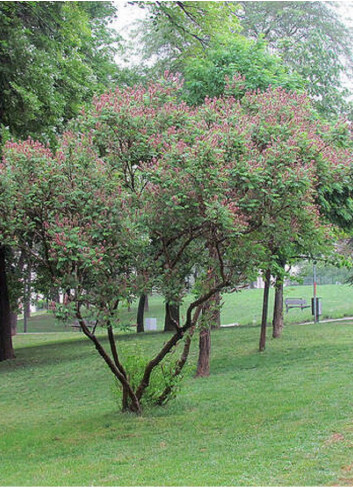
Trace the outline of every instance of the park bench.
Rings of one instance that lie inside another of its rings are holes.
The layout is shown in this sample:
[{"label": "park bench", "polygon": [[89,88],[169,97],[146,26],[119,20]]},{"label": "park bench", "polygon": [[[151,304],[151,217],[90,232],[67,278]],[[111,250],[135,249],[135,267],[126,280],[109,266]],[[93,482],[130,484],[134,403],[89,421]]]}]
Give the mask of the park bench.
[{"label": "park bench", "polygon": [[286,312],[288,313],[289,309],[294,308],[301,308],[301,310],[302,310],[311,306],[309,305],[308,305],[306,300],[302,298],[289,298],[285,299]]},{"label": "park bench", "polygon": [[[75,320],[70,326],[75,330],[81,331],[82,329],[79,323],[79,321]],[[85,322],[87,327],[90,329],[93,329],[96,323],[96,321],[86,320]]]}]

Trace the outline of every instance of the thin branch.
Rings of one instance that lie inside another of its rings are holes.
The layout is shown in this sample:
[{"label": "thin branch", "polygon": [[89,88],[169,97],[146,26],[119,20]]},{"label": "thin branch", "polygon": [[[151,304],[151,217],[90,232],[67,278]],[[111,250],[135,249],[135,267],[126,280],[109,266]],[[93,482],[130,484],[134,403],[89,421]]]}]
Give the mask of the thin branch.
[{"label": "thin branch", "polygon": [[127,378],[127,374],[122,364],[120,363],[114,337],[113,329],[111,325],[109,325],[107,329],[110,346],[114,361],[115,364],[125,378]]},{"label": "thin branch", "polygon": [[138,414],[142,413],[141,412],[141,408],[139,402],[128,381],[119,369],[114,363],[97,338],[94,334],[92,334],[84,321],[80,312],[80,306],[81,305],[77,304],[76,312],[76,316],[79,322],[81,328],[84,334],[94,343],[95,347],[114,375],[120,382],[125,390],[127,391],[132,403],[131,406],[132,410]]},{"label": "thin branch", "polygon": [[[174,370],[172,377],[173,378],[177,377],[181,372],[187,360],[189,355],[192,338],[196,328],[196,324],[197,320],[202,308],[200,306],[197,310],[198,313],[196,319],[194,315],[194,325],[190,328],[189,333],[185,341],[183,350],[179,360],[178,361]],[[163,405],[172,391],[172,385],[170,384],[165,387],[162,393],[157,400],[157,405]]]}]

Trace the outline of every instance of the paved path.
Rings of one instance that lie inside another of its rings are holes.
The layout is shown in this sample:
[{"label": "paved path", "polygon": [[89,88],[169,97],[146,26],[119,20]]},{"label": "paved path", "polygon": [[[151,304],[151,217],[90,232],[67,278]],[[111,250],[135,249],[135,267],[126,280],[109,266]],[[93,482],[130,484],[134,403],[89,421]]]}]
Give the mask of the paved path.
[{"label": "paved path", "polygon": [[[328,319],[320,320],[318,324],[323,323],[337,322],[348,321],[353,321],[353,317],[343,317],[345,318],[332,319]],[[32,335],[49,334],[53,334],[68,333],[65,331],[61,332],[29,332],[25,333],[21,332],[17,333],[17,335]],[[239,323],[233,323],[229,324],[221,325],[222,328],[235,327],[240,326]],[[315,324],[312,320],[311,322],[297,323],[293,323],[293,325],[297,324],[302,325],[308,325]],[[286,325],[289,326],[291,325]]]},{"label": "paved path", "polygon": [[[321,320],[320,319],[319,324],[322,323],[336,322],[343,321],[352,321],[353,319],[353,317],[346,317],[342,318],[332,319],[327,319]],[[301,325],[315,324],[312,320],[311,322],[299,323]]]},{"label": "paved path", "polygon": [[[318,324],[323,323],[335,322],[344,321],[353,321],[353,317],[343,317],[345,318],[329,319],[320,320]],[[302,325],[306,325],[315,324],[312,320],[311,322],[295,323],[290,324],[286,325],[289,326],[297,324]],[[239,326],[239,323],[233,323],[231,324],[221,325],[222,328],[230,327],[234,327]]]}]

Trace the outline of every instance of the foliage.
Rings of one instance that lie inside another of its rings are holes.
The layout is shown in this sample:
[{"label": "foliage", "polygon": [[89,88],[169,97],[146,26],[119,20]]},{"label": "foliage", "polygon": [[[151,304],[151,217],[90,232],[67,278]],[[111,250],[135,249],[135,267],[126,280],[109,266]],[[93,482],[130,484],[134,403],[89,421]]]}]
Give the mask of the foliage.
[{"label": "foliage", "polygon": [[286,66],[303,77],[307,82],[307,89],[309,94],[315,102],[316,107],[327,116],[340,114],[351,110],[346,100],[348,93],[343,83],[342,74],[348,75],[352,72],[353,62],[351,43],[352,29],[345,24],[334,7],[335,2],[240,2],[241,8],[235,12],[243,28],[242,34],[254,39],[262,38],[266,40],[271,50],[279,54]]},{"label": "foliage", "polygon": [[[180,384],[184,376],[185,372],[174,375],[177,359],[176,361],[175,354],[171,353],[154,370],[149,384],[141,398],[141,402],[144,407],[158,405],[160,404],[160,397],[167,388],[169,394],[164,400],[163,404],[175,398],[177,393],[180,389]],[[144,372],[146,365],[150,361],[147,356],[135,351],[133,355],[124,356],[124,365],[128,374],[129,381],[133,389],[137,389]],[[116,382],[115,384],[119,392],[119,402],[121,402],[121,394],[122,388],[120,383]]]},{"label": "foliage", "polygon": [[190,57],[185,60],[183,70],[187,100],[192,104],[201,104],[206,97],[218,97],[224,94],[227,87],[227,80],[232,80],[235,75],[241,75],[243,78],[241,83],[233,84],[230,90],[228,84],[228,92],[239,99],[246,91],[259,89],[264,90],[269,86],[275,87],[280,86],[289,90],[301,89],[304,82],[296,74],[289,75],[279,58],[270,53],[262,40],[252,41],[242,36],[231,35],[224,43],[221,39],[216,40],[207,50],[202,57]]},{"label": "foliage", "polygon": [[[316,272],[317,282],[319,285],[339,283],[344,284],[346,283],[349,277],[349,269],[345,266],[338,267],[332,264],[327,263],[323,262],[318,262],[315,264],[316,268]],[[313,263],[305,261],[298,264],[299,271],[296,273],[295,278],[300,280],[306,284],[313,283]]]},{"label": "foliage", "polygon": [[161,73],[166,69],[179,70],[183,59],[187,56],[202,57],[214,38],[222,32],[235,32],[239,30],[239,23],[233,13],[234,7],[231,2],[169,1],[157,2],[130,2],[147,10],[146,20],[140,21],[137,34],[142,42],[144,57],[154,62],[154,70]]},{"label": "foliage", "polygon": [[[118,88],[94,99],[91,109],[83,113],[58,140],[56,152],[30,139],[21,143],[7,142],[1,171],[3,222],[3,237],[34,256],[38,273],[44,268],[67,295],[82,329],[95,346],[123,388],[123,408],[140,413],[142,400],[150,384],[153,372],[188,332],[194,329],[203,304],[220,290],[238,286],[254,278],[257,270],[272,266],[285,246],[306,253],[328,248],[334,240],[330,231],[320,220],[320,209],[316,202],[318,183],[328,184],[338,179],[352,162],[348,147],[337,148],[325,141],[326,127],[316,120],[307,97],[278,88],[249,92],[239,101],[232,97],[207,99],[203,105],[193,109],[177,99],[182,86],[178,78],[169,76],[146,87]],[[195,300],[189,305],[184,322],[162,348],[147,364],[136,388],[131,385],[126,368],[120,361],[112,330],[119,324],[119,303],[132,299],[148,288],[158,287],[168,301],[180,303],[186,295],[185,279],[194,269],[198,269],[198,278],[193,289]],[[88,329],[83,310],[89,307],[91,315],[107,328],[111,353],[109,357],[94,332]]]},{"label": "foliage", "polygon": [[116,69],[113,60],[116,49],[117,36],[105,23],[114,15],[115,9],[110,2],[22,2],[2,2],[0,8],[0,28],[1,32],[0,55],[0,88],[2,96],[0,103],[0,123],[3,141],[9,137],[8,130],[12,136],[24,138],[30,136],[53,142],[56,134],[67,120],[76,115],[83,101],[91,99],[94,92],[109,84],[116,77]]}]

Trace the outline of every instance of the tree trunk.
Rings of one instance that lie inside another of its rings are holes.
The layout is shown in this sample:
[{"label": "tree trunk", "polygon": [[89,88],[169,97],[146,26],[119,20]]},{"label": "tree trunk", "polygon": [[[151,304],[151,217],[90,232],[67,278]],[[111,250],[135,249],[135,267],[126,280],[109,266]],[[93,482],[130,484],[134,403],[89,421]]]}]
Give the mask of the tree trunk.
[{"label": "tree trunk", "polygon": [[10,305],[7,282],[5,260],[5,247],[0,244],[0,361],[11,359],[15,357],[12,343],[10,309]]},{"label": "tree trunk", "polygon": [[265,350],[266,342],[266,334],[267,320],[268,310],[269,294],[271,274],[271,270],[269,269],[265,272],[264,282],[264,286],[263,305],[262,314],[261,329],[259,347],[259,351],[261,352]]},{"label": "tree trunk", "polygon": [[17,313],[10,312],[11,330],[11,335],[14,336],[17,334]]},{"label": "tree trunk", "polygon": [[210,375],[210,364],[211,342],[211,331],[209,327],[205,326],[200,328],[199,341],[199,353],[196,377],[205,377]]},{"label": "tree trunk", "polygon": [[279,277],[276,278],[275,293],[274,311],[273,316],[273,335],[272,333],[273,338],[279,338],[281,335],[284,326],[283,321],[283,279]]},{"label": "tree trunk", "polygon": [[141,333],[144,332],[144,315],[146,298],[146,294],[142,294],[140,297],[138,306],[137,317],[137,333]]},{"label": "tree trunk", "polygon": [[211,306],[212,310],[210,316],[210,324],[212,329],[219,329],[221,326],[221,313],[220,309],[221,303],[221,297],[219,292],[217,292],[211,302]]},{"label": "tree trunk", "polygon": [[149,301],[147,293],[145,296],[144,310],[145,312],[149,312]]},{"label": "tree trunk", "polygon": [[179,326],[180,322],[180,309],[179,305],[172,304],[166,303],[165,306],[165,316],[164,331],[166,332],[170,331],[175,332],[176,328],[175,321]]},{"label": "tree trunk", "polygon": [[[196,328],[196,324],[195,323],[191,329],[190,329],[188,334],[185,340],[184,347],[180,358],[176,364],[174,371],[172,373],[172,378],[176,378],[181,372],[187,360],[189,355],[192,338]],[[165,403],[172,392],[174,387],[171,381],[165,388],[162,393],[155,404],[162,405]]]},{"label": "tree trunk", "polygon": [[56,287],[51,287],[50,292],[50,296],[51,300],[55,302],[56,303],[60,303],[60,296],[59,289]]}]

